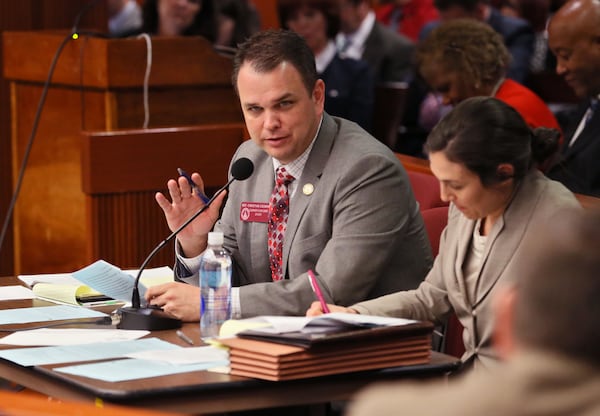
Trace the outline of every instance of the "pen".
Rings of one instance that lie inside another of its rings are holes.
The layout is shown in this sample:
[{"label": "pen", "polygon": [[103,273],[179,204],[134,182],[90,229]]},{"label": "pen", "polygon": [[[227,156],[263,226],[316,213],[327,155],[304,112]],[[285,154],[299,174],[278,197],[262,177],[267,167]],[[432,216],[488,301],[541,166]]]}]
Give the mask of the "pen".
[{"label": "pen", "polygon": [[192,188],[198,197],[202,200],[204,204],[208,203],[209,199],[201,190],[197,185],[192,179],[190,175],[184,170],[180,168],[177,168],[179,175],[184,177]]},{"label": "pen", "polygon": [[188,344],[190,345],[194,345],[194,342],[184,333],[180,330],[177,330],[176,332],[177,336]]},{"label": "pen", "polygon": [[325,313],[330,313],[330,311],[326,303],[316,278],[312,270],[308,269],[308,279],[310,284],[313,291],[316,295],[321,305],[322,311]]}]

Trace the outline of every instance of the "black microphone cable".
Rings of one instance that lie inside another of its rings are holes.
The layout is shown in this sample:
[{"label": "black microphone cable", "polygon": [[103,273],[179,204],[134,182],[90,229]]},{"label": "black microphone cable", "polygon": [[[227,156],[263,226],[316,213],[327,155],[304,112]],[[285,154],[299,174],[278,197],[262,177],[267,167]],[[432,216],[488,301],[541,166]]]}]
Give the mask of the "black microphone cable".
[{"label": "black microphone cable", "polygon": [[12,214],[22,185],[24,175],[38,127],[41,115],[58,59],[66,45],[69,41],[78,39],[79,35],[79,23],[83,15],[95,5],[100,0],[92,0],[82,8],[76,17],[75,22],[70,33],[62,40],[53,57],[48,73],[47,77],[44,83],[41,96],[38,103],[31,130],[25,149],[11,200],[8,207],[0,235],[0,251],[1,251],[8,228],[12,218]]}]

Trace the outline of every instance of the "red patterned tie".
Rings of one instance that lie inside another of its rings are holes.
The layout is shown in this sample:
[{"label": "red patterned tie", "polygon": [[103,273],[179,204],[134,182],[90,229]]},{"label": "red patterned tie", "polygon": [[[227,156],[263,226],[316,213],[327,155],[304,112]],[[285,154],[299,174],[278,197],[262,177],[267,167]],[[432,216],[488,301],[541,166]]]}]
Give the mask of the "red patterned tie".
[{"label": "red patterned tie", "polygon": [[289,203],[288,186],[295,178],[287,172],[283,165],[277,169],[276,176],[276,183],[269,204],[268,241],[268,247],[272,280],[277,281],[283,279],[282,270],[282,253],[283,241],[287,223],[289,208]]}]

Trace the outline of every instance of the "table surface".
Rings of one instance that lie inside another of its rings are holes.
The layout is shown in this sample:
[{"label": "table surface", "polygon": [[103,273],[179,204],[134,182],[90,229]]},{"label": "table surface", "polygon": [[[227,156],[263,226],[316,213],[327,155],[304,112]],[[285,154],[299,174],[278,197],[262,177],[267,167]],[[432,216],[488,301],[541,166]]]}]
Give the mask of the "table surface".
[{"label": "table surface", "polygon": [[[378,381],[441,376],[457,369],[460,365],[460,359],[432,351],[431,362],[425,365],[408,366],[287,381],[272,382],[206,371],[200,371],[113,383],[55,372],[52,368],[66,364],[25,367],[0,359],[0,377],[55,398],[86,401],[93,401],[98,398],[114,403],[178,412],[203,414],[272,407],[315,404],[348,399],[359,389],[370,383]],[[0,301],[0,309],[53,305],[42,300]],[[150,335],[184,347],[190,347],[176,335],[175,330],[155,331]],[[187,323],[181,328],[197,345],[201,345],[199,325],[195,323]],[[16,278],[0,278],[0,285],[16,284]],[[115,307],[106,308],[102,311],[108,312]],[[0,338],[9,333],[0,333]],[[15,347],[0,346],[1,349]]]}]

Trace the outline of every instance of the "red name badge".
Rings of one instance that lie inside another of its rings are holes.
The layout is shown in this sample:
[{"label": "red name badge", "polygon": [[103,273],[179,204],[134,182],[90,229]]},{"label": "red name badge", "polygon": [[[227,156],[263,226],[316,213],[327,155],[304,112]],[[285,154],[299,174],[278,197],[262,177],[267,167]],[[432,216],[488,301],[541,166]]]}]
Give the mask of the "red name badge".
[{"label": "red name badge", "polygon": [[240,219],[245,222],[257,222],[268,223],[269,203],[253,202],[242,202],[240,212]]}]

